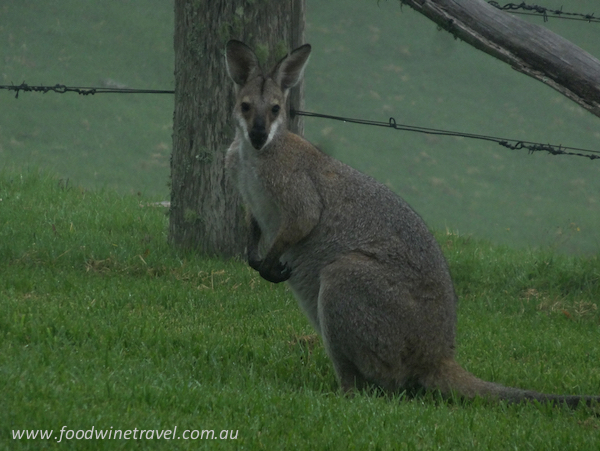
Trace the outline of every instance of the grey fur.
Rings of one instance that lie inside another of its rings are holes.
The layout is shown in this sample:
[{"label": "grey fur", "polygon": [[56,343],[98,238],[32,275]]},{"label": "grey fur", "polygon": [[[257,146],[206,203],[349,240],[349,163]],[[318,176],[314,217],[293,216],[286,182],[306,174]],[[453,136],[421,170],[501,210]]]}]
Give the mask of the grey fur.
[{"label": "grey fur", "polygon": [[321,336],[343,390],[348,392],[374,385],[388,392],[396,392],[415,385],[465,397],[481,396],[516,401],[534,399],[539,401],[563,402],[574,408],[582,399],[590,404],[599,397],[557,396],[505,387],[478,379],[455,363],[456,295],[446,262],[439,246],[423,221],[406,202],[376,180],[326,155],[302,138],[287,131],[285,105],[288,90],[300,81],[311,47],[304,45],[281,60],[270,73],[264,74],[252,50],[240,41],[229,41],[226,51],[228,73],[237,86],[237,99],[234,111],[236,137],[228,151],[227,166],[251,212],[251,231],[248,246],[248,263],[266,279],[273,282],[287,281],[311,323]]}]

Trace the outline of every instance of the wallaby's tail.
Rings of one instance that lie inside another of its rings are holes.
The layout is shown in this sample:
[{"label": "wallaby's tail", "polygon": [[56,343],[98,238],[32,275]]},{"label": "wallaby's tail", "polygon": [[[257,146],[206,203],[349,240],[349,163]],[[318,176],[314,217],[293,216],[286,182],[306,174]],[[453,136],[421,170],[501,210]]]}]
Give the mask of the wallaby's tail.
[{"label": "wallaby's tail", "polygon": [[588,405],[600,405],[600,396],[569,396],[545,394],[533,391],[507,387],[494,383],[482,380],[467,371],[454,361],[450,360],[444,363],[441,369],[437,374],[422,381],[425,388],[436,388],[446,395],[454,393],[466,398],[472,398],[479,396],[483,398],[505,400],[509,402],[517,403],[535,400],[542,403],[565,404],[571,408],[576,408],[580,403]]}]

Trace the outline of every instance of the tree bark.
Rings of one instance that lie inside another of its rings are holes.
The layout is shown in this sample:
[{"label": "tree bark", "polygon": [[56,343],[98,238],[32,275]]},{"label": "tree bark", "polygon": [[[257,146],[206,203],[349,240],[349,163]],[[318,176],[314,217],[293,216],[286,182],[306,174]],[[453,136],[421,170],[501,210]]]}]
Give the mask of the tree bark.
[{"label": "tree bark", "polygon": [[[226,257],[239,256],[244,252],[247,227],[240,197],[225,172],[224,163],[225,153],[234,136],[230,114],[234,100],[233,84],[226,75],[223,51],[228,39],[238,39],[253,47],[267,68],[288,52],[304,42],[304,22],[305,0],[265,0],[259,1],[237,0],[175,0],[175,105],[173,129],[173,151],[171,159],[171,193],[169,239],[170,243],[186,248],[192,248],[205,254]],[[301,109],[302,88],[289,95],[295,109]],[[294,118],[291,129],[297,132],[303,131],[299,118]]]},{"label": "tree bark", "polygon": [[580,48],[558,35],[542,27],[525,22],[480,0],[400,0],[421,13],[458,38],[491,55],[509,64],[515,69],[544,83],[576,102],[596,116],[600,117],[600,61]]}]

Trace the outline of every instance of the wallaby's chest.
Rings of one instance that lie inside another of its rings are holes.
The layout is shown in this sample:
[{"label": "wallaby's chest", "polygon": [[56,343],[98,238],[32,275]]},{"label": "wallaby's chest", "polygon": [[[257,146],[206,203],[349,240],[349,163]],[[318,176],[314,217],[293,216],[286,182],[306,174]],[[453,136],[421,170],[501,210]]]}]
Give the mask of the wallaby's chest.
[{"label": "wallaby's chest", "polygon": [[246,205],[248,205],[253,215],[257,220],[264,234],[269,235],[273,235],[277,232],[280,222],[280,211],[273,193],[272,181],[269,181],[273,171],[265,170],[265,163],[261,157],[257,155],[255,150],[245,148],[243,143],[236,147],[229,150],[235,152],[235,166],[234,175],[236,179],[236,183]]}]

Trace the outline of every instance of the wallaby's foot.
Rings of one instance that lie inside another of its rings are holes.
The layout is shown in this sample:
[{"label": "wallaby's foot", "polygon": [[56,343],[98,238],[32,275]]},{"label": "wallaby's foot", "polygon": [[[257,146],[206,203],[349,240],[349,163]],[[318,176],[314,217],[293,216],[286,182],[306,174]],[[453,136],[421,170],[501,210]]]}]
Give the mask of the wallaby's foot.
[{"label": "wallaby's foot", "polygon": [[334,364],[342,391],[345,396],[350,398],[355,396],[357,393],[366,389],[370,386],[369,382],[363,377],[355,366],[350,362],[343,362],[339,360]]}]

